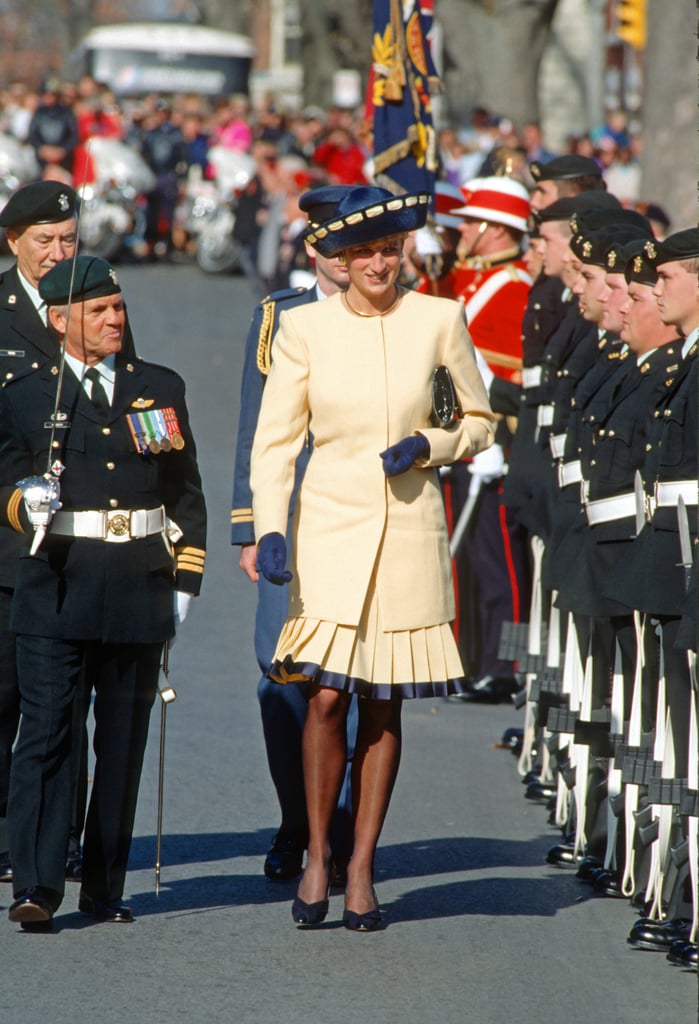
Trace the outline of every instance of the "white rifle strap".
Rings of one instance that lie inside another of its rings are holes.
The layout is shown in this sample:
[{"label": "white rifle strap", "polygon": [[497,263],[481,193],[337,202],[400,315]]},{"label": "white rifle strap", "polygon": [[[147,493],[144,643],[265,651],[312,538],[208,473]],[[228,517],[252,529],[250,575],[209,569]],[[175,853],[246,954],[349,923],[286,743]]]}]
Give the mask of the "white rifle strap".
[{"label": "white rifle strap", "polygon": [[[661,920],[663,916],[662,905],[662,893],[665,860],[661,846],[661,834],[664,828],[668,833],[672,815],[672,806],[651,805],[653,819],[658,819],[658,837],[653,843],[651,849],[651,857],[646,897],[651,904],[649,915],[652,919]],[[658,706],[656,718],[656,733],[653,754],[655,760],[663,763],[662,777],[666,777],[666,759],[671,778],[674,774],[674,756],[670,726],[669,715],[661,715],[661,706],[665,704],[664,695],[666,683],[664,672],[661,668],[661,673],[658,690]],[[666,838],[665,855],[669,847],[669,833]],[[666,811],[670,812],[669,822],[667,819]],[[671,753],[668,756],[668,743]]]},{"label": "white rifle strap", "polygon": [[[696,791],[699,790],[699,735],[697,697],[697,675],[696,652],[688,651],[690,674],[692,686],[690,709],[688,787]],[[688,816],[688,836],[690,875],[692,895],[692,924],[689,941],[696,943],[699,929],[699,816]]]},{"label": "white rifle strap", "polygon": [[[585,832],[587,800],[589,776],[590,746],[583,744],[572,744],[577,752],[576,761],[575,786],[576,818],[575,856],[584,856],[587,841]],[[585,665],[579,713],[580,720],[591,721],[593,661],[592,654],[593,624],[590,623],[588,648],[585,659]]]},{"label": "white rifle strap", "polygon": [[[528,635],[528,653],[533,654],[539,654],[541,645],[542,605],[541,570],[544,548],[543,541],[538,536],[533,536],[531,542],[533,562],[533,574]],[[527,699],[525,705],[525,712],[522,749],[517,765],[518,772],[523,776],[532,769],[532,752],[535,735],[535,716],[533,706],[529,699],[533,675],[529,672],[526,677],[526,683]]]},{"label": "white rifle strap", "polygon": [[[604,861],[604,868],[609,869],[616,868],[616,843],[618,831],[618,817],[613,813],[611,798],[620,794],[622,789],[621,770],[614,768],[614,756],[609,761],[607,780],[608,801],[607,808],[607,843]],[[615,658],[612,688],[610,733],[620,735],[623,731],[624,697],[624,683],[621,650],[617,635],[615,641]]]},{"label": "white rifle strap", "polygon": [[[633,691],[627,740],[628,745],[640,746],[642,723],[641,707],[642,703],[642,683],[644,663],[644,632],[647,619],[642,620],[639,612],[634,612],[634,625],[636,637],[636,659]],[[637,809],[639,788],[637,784],[630,783],[626,785],[624,808],[625,848],[625,861],[622,879],[622,892],[627,896],[633,896],[635,889],[635,854],[634,843],[635,821],[632,813]]]}]

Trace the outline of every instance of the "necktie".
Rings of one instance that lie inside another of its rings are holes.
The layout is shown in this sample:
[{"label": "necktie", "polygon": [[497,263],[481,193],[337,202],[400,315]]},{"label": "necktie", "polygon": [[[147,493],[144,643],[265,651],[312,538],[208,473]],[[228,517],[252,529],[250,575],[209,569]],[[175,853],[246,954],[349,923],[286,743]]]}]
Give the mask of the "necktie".
[{"label": "necktie", "polygon": [[108,400],[107,395],[101,382],[99,371],[96,368],[92,367],[86,371],[85,376],[91,383],[91,400],[94,406],[100,411],[105,412],[110,408],[110,404]]}]

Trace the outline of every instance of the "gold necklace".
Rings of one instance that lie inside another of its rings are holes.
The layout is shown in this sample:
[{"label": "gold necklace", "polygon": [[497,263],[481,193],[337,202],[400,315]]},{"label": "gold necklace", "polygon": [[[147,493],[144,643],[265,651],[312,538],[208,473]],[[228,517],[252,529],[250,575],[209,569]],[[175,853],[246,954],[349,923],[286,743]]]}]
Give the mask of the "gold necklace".
[{"label": "gold necklace", "polygon": [[342,292],[343,298],[351,312],[360,317],[369,318],[387,315],[395,308],[402,296],[402,290],[399,286],[394,286],[396,290],[396,297],[389,307],[385,310],[379,312],[371,313],[363,312],[356,309],[351,303],[346,292]]}]

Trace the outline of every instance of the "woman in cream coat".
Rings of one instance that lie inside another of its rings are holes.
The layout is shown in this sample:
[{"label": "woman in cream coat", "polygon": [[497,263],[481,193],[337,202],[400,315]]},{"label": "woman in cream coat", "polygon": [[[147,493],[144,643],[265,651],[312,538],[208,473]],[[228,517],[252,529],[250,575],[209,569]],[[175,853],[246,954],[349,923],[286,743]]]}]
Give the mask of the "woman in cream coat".
[{"label": "woman in cream coat", "polygon": [[[345,759],[345,717],[352,692],[361,696],[353,772],[355,839],[348,874],[344,923],[353,930],[375,930],[381,920],[372,883],[373,857],[399,765],[401,698],[444,695],[462,690],[463,672],[449,623],[454,616],[453,589],[443,502],[435,468],[474,454],[492,444],[492,417],[459,303],[404,291],[396,284],[404,235],[424,223],[429,195],[395,197],[382,189],[361,186],[340,203],[333,221],[314,230],[307,240],[324,255],[344,252],[350,283],[347,293],[282,313],[252,452],[253,515],[258,543],[258,569],[274,583],[291,579],[289,616],[281,633],[270,677],[284,684],[308,679],[309,710],[303,737],[304,773],[310,832],[307,866],[291,913],[298,924],[317,924],[328,914],[329,824],[340,787]],[[446,429],[432,425],[431,375],[439,364],[449,368],[462,415]],[[296,456],[311,434],[314,449],[299,492],[293,526],[293,561],[288,572],[284,536]]]}]

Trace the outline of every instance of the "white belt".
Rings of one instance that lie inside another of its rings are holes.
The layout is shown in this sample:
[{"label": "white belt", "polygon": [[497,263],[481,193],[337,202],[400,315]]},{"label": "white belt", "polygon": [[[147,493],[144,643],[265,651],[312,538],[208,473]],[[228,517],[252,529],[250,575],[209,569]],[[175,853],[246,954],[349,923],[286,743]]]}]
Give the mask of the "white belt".
[{"label": "white belt", "polygon": [[164,531],[166,524],[165,508],[162,506],[155,509],[124,510],[120,509],[107,510],[67,511],[58,511],[51,521],[49,531],[51,535],[96,539],[114,543],[122,543],[135,539],[141,539]]},{"label": "white belt", "polygon": [[576,460],[569,462],[560,464],[558,468],[559,486],[562,488],[573,483],[579,483],[583,481],[582,468],[580,460]]},{"label": "white belt", "polygon": [[549,442],[551,453],[554,459],[560,459],[563,457],[566,438],[567,434],[556,434],[554,435],[550,435]]},{"label": "white belt", "polygon": [[539,386],[541,383],[543,368],[541,365],[530,367],[522,367],[522,384],[523,388],[527,389]]},{"label": "white belt", "polygon": [[662,483],[656,483],[654,498],[656,507],[670,507],[677,506],[680,496],[684,501],[685,505],[698,505],[699,485],[696,479]]},{"label": "white belt", "polygon": [[589,525],[596,525],[635,516],[636,512],[636,497],[634,493],[628,493],[622,495],[586,502],[585,509]]},{"label": "white belt", "polygon": [[551,426],[553,422],[554,408],[552,404],[547,404],[538,406],[537,413],[537,426],[540,427]]}]

